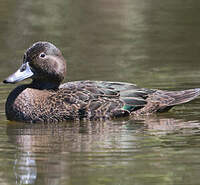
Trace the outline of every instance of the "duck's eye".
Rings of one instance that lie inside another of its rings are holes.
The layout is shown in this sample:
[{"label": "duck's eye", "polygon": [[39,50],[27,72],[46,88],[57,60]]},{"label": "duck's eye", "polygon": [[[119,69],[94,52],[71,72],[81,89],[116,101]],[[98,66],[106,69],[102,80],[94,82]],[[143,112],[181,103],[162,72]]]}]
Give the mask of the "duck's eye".
[{"label": "duck's eye", "polygon": [[43,57],[47,56],[43,53],[41,53],[40,56],[41,58],[45,58]]}]

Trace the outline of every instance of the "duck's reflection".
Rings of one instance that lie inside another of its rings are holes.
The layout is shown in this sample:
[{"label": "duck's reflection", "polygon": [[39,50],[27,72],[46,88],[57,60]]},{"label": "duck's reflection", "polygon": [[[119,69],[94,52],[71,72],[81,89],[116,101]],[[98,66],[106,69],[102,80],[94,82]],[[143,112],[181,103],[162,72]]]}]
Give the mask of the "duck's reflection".
[{"label": "duck's reflection", "polygon": [[37,168],[35,159],[34,155],[30,152],[23,152],[25,153],[20,153],[15,156],[16,157],[14,165],[14,171],[16,179],[16,184],[34,184],[37,177]]},{"label": "duck's reflection", "polygon": [[[59,184],[63,177],[67,182],[71,177],[72,173],[71,169],[73,165],[73,160],[83,162],[80,160],[89,160],[94,154],[98,156],[98,152],[106,154],[106,152],[115,151],[114,149],[131,151],[135,148],[141,148],[139,141],[144,132],[151,134],[165,134],[179,131],[182,132],[189,129],[193,131],[193,128],[200,128],[200,123],[195,121],[191,122],[172,118],[160,118],[152,116],[136,120],[99,122],[81,123],[67,123],[46,125],[44,124],[34,124],[34,125],[18,123],[9,123],[7,127],[7,133],[12,143],[17,145],[18,152],[15,157],[14,171],[16,178],[16,184],[34,184],[36,181],[42,184]],[[133,141],[131,142],[125,142],[123,141]]]}]

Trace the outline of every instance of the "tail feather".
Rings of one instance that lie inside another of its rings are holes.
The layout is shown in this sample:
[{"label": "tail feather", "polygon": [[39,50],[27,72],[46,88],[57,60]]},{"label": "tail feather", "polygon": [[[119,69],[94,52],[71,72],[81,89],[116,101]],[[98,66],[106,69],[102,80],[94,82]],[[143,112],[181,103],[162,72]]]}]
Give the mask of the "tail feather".
[{"label": "tail feather", "polygon": [[194,99],[198,96],[200,95],[200,88],[194,88],[196,89],[192,89],[180,91],[165,91],[164,95],[165,94],[167,96],[171,97],[172,99],[173,100],[169,102],[168,106],[172,106],[184,103],[186,103]]},{"label": "tail feather", "polygon": [[[143,112],[165,112],[171,109],[173,106],[181,104],[186,103],[194,99],[198,96],[200,95],[200,88],[194,88],[196,89],[192,89],[180,91],[165,91],[159,90],[152,94],[152,95],[150,98],[151,101],[150,102],[149,107],[151,108],[146,107]],[[159,106],[155,106],[155,103],[152,102],[159,102],[157,105]]]},{"label": "tail feather", "polygon": [[200,88],[194,88],[196,89],[191,89],[180,91],[175,91],[155,90],[147,91],[146,89],[142,89],[144,93],[140,93],[138,90],[130,91],[124,91],[119,94],[123,97],[120,98],[125,104],[123,108],[124,110],[128,110],[129,111],[134,113],[132,114],[147,114],[155,112],[163,112],[167,111],[173,107],[173,106],[181,104],[186,103],[194,99],[198,96],[200,95]]}]

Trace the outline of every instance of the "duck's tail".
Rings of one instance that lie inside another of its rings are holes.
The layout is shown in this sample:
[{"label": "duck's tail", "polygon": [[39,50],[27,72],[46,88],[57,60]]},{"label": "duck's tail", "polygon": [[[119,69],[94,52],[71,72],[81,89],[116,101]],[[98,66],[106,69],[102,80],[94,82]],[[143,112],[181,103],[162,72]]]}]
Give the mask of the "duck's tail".
[{"label": "duck's tail", "polygon": [[177,105],[181,104],[186,103],[194,99],[198,96],[200,95],[200,88],[194,88],[196,89],[191,89],[180,91],[158,91],[155,93],[159,96],[156,96],[162,99],[162,104],[165,106],[161,106],[161,108],[157,111],[160,112],[166,111],[168,110],[174,106]]},{"label": "duck's tail", "polygon": [[194,88],[196,89],[192,89],[180,91],[163,91],[165,92],[164,94],[172,98],[172,99],[171,103],[170,101],[168,105],[171,106],[180,104],[189,102],[190,101],[194,99],[198,96],[200,95],[200,88]]}]

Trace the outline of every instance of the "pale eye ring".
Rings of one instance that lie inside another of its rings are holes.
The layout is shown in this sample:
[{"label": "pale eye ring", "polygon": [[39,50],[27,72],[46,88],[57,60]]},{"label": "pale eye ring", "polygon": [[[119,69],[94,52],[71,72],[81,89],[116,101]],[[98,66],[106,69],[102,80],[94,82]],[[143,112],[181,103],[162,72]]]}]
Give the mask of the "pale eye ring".
[{"label": "pale eye ring", "polygon": [[44,58],[46,56],[45,53],[41,53],[40,56],[40,58]]}]

